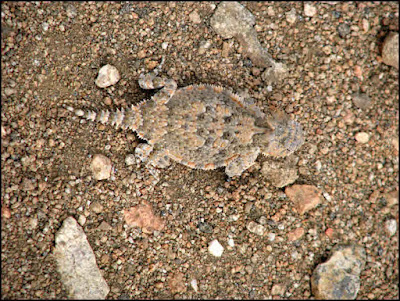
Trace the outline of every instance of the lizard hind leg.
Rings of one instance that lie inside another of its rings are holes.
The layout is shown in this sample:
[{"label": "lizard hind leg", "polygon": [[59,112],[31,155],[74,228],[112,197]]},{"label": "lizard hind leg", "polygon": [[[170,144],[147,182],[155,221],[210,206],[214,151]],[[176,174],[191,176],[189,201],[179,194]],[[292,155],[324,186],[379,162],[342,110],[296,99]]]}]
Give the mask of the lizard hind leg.
[{"label": "lizard hind leg", "polygon": [[169,166],[170,164],[170,160],[165,151],[160,150],[156,149],[152,146],[146,143],[142,143],[137,146],[135,150],[135,154],[140,161],[144,162],[147,166],[151,165],[157,168],[165,168]]},{"label": "lizard hind leg", "polygon": [[172,79],[168,79],[164,77],[159,77],[158,74],[164,62],[164,56],[159,66],[154,69],[153,71],[146,74],[140,74],[139,79],[139,84],[142,89],[154,89],[163,88],[155,94],[152,99],[159,104],[166,104],[169,100],[174,94],[177,88],[177,83]]},{"label": "lizard hind leg", "polygon": [[159,150],[155,150],[152,146],[146,143],[140,143],[135,149],[135,154],[137,158],[141,161],[146,164],[147,170],[153,175],[155,179],[159,180],[159,170],[156,168],[164,168],[170,165],[170,160],[168,156],[167,156],[165,152]]}]

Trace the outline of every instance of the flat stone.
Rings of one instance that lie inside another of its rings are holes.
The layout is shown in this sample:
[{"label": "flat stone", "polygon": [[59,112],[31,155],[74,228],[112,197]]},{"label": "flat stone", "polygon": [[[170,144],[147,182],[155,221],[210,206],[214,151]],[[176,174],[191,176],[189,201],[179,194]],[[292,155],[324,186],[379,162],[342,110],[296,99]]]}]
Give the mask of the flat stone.
[{"label": "flat stone", "polygon": [[195,24],[200,24],[201,22],[201,20],[200,16],[196,10],[192,11],[189,15],[189,17],[190,21],[194,23]]},{"label": "flat stone", "polygon": [[184,279],[184,275],[182,273],[178,272],[178,273],[173,274],[169,277],[168,282],[169,287],[172,293],[182,293],[186,291],[186,287]]},{"label": "flat stone", "polygon": [[293,231],[289,233],[288,234],[288,240],[290,241],[294,241],[299,239],[303,236],[305,232],[304,228],[300,227],[298,228]]}]

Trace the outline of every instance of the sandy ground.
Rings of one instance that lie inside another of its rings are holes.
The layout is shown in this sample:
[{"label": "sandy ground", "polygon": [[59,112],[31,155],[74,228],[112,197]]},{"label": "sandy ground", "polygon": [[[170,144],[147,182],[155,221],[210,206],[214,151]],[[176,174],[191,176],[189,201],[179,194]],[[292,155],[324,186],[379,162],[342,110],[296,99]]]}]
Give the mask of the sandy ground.
[{"label": "sandy ground", "polygon": [[[213,31],[209,21],[219,3],[209,2],[124,3],[64,2],[53,3],[1,2],[1,76],[1,204],[2,208],[1,231],[2,299],[67,298],[52,255],[56,233],[68,215],[85,222],[83,228],[94,251],[98,265],[111,289],[108,298],[116,299],[139,298],[311,298],[310,277],[315,267],[326,259],[334,244],[353,243],[363,246],[367,254],[366,266],[362,273],[358,299],[398,299],[398,233],[393,234],[386,227],[387,221],[395,220],[398,225],[398,88],[398,70],[382,63],[380,48],[385,37],[390,31],[398,31],[398,2],[351,2],[313,3],[318,12],[312,17],[305,16],[303,2],[241,2],[255,15],[258,38],[274,59],[288,65],[287,79],[268,87],[261,78],[263,69],[253,66],[235,39],[224,40]],[[297,214],[283,189],[272,186],[260,168],[269,159],[259,156],[257,163],[237,178],[227,181],[223,169],[205,171],[192,169],[176,164],[162,171],[161,181],[154,187],[151,174],[141,165],[125,165],[126,155],[133,153],[138,140],[134,133],[92,123],[82,123],[63,108],[115,109],[137,103],[155,92],[141,90],[137,82],[139,74],[155,67],[163,54],[167,57],[162,73],[176,80],[179,86],[198,83],[218,84],[252,96],[264,110],[271,104],[282,107],[303,125],[307,141],[295,155],[299,176],[295,184],[312,184],[323,191],[326,197],[317,207],[303,215]],[[155,213],[165,221],[164,230],[151,234],[126,225],[122,211],[144,201],[150,203]],[[101,181],[93,179],[90,165],[93,155],[100,153],[111,159],[115,171],[110,179]],[[98,70],[107,63],[117,66],[122,79],[110,88],[100,89],[94,83]],[[216,238],[226,249],[219,259],[208,253],[208,244]],[[263,222],[267,232],[262,237],[247,230],[250,221]],[[288,237],[303,230],[305,234],[291,242]],[[367,134],[367,141],[359,142],[355,137],[362,132]],[[198,293],[189,284],[194,278],[198,284]],[[228,238],[234,239],[234,247],[228,245]],[[363,105],[356,104],[359,94]]]}]

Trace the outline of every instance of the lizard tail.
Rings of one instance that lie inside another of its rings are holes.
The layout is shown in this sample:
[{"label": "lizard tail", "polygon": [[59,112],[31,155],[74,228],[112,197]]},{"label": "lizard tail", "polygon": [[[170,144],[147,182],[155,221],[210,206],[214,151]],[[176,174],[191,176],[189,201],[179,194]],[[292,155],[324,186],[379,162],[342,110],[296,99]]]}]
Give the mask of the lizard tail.
[{"label": "lizard tail", "polygon": [[132,105],[131,107],[125,110],[124,108],[118,109],[113,112],[107,110],[98,112],[92,111],[84,111],[80,109],[75,110],[71,107],[66,108],[70,111],[74,112],[76,116],[78,116],[87,119],[87,120],[99,122],[103,124],[108,124],[115,125],[116,130],[119,128],[126,129],[128,128],[135,131],[142,125],[142,119],[140,109],[136,106]]}]

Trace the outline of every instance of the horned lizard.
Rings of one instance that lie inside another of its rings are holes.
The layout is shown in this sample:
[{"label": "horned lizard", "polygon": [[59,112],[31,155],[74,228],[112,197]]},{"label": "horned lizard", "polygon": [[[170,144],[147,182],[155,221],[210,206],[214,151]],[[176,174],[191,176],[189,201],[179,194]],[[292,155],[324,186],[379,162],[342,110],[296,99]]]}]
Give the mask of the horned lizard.
[{"label": "horned lizard", "polygon": [[103,123],[110,123],[117,128],[134,130],[140,138],[148,142],[137,145],[134,153],[146,164],[159,168],[164,168],[169,165],[171,159],[189,167],[206,170],[225,167],[225,172],[229,177],[238,176],[253,164],[260,153],[271,156],[280,157],[286,156],[297,150],[304,143],[303,132],[299,123],[290,119],[286,114],[279,110],[271,111],[266,114],[251,102],[246,100],[224,87],[205,84],[191,85],[178,89],[175,80],[157,76],[164,60],[153,72],[139,75],[139,86],[144,89],[154,89],[161,88],[151,99],[143,101],[126,109],[118,109],[114,112],[104,111],[99,112],[76,110],[77,115],[92,121],[97,121]]}]

